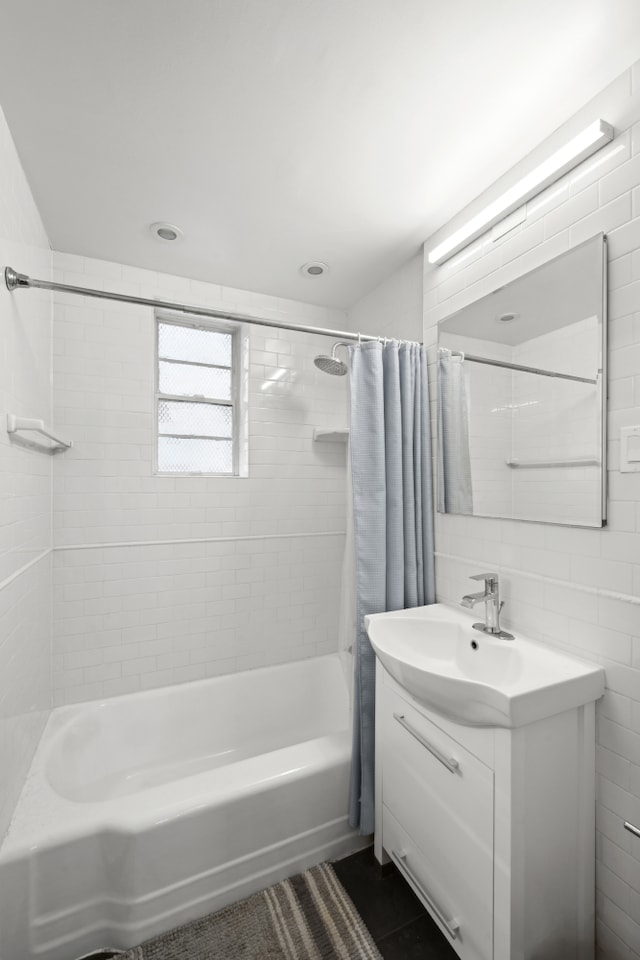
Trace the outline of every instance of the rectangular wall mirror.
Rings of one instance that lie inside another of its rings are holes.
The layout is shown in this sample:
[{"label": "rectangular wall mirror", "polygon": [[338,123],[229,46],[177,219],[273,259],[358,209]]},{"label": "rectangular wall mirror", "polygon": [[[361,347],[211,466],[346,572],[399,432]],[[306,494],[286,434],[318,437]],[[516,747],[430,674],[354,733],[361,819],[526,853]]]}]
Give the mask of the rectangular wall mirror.
[{"label": "rectangular wall mirror", "polygon": [[442,512],[592,527],[603,526],[606,515],[606,240],[601,233],[444,319],[440,325],[438,347],[439,422],[438,427],[438,510]]}]

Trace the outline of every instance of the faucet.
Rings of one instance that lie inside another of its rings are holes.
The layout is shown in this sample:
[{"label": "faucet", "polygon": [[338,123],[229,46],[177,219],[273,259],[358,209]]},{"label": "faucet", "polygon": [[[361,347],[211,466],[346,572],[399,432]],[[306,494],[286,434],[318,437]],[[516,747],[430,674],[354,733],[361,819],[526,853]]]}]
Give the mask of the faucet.
[{"label": "faucet", "polygon": [[478,581],[484,581],[485,587],[483,592],[464,595],[461,601],[461,605],[468,608],[473,608],[477,602],[485,602],[485,623],[479,622],[473,624],[473,628],[506,640],[514,639],[513,635],[505,631],[501,630],[499,620],[503,602],[501,603],[499,597],[499,579],[496,573],[482,573],[471,576],[470,579]]}]

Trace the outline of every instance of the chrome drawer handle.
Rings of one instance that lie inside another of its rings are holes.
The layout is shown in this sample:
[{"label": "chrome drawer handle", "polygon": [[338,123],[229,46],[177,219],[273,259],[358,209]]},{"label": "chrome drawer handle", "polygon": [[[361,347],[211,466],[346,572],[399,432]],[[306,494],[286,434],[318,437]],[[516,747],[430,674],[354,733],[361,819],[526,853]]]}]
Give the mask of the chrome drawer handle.
[{"label": "chrome drawer handle", "polygon": [[417,879],[407,864],[407,855],[391,850],[391,857],[394,862],[400,871],[417,891],[432,912],[445,928],[452,939],[456,939],[460,925],[456,918],[448,919]]},{"label": "chrome drawer handle", "polygon": [[625,820],[624,824],[624,828],[634,835],[640,838],[640,828]]},{"label": "chrome drawer handle", "polygon": [[448,757],[432,744],[407,722],[404,716],[394,713],[393,717],[405,729],[440,762],[452,773],[456,773],[459,769],[459,763],[454,757]]}]

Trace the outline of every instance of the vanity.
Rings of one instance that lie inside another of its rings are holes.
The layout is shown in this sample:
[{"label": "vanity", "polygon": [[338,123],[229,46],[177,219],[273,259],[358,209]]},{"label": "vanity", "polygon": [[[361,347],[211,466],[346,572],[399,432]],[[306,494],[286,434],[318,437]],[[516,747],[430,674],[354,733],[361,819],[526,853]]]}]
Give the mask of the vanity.
[{"label": "vanity", "polygon": [[594,820],[595,702],[605,690],[602,668],[518,635],[510,641],[474,630],[472,615],[438,603],[425,607],[369,616],[364,619],[377,657],[376,730],[376,809],[375,854],[381,864],[393,860],[460,957],[470,960],[584,960],[594,957]]}]

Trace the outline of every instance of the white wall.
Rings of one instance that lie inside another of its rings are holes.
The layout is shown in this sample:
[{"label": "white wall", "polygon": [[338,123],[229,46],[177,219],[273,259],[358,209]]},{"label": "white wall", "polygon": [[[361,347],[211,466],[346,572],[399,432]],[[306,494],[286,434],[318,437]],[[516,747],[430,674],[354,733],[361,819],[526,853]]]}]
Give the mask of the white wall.
[{"label": "white wall", "polygon": [[423,270],[422,251],[413,257],[400,267],[389,277],[349,309],[347,315],[348,329],[366,334],[421,341],[422,337],[422,276]]},{"label": "white wall", "polygon": [[[56,294],[54,356],[55,416],[60,429],[75,441],[73,449],[54,461],[54,703],[58,704],[103,697],[338,650],[337,623],[345,522],[346,444],[313,442],[313,426],[346,426],[346,380],[321,373],[313,364],[314,355],[328,352],[331,341],[316,335],[250,326],[249,439],[249,478],[153,476],[154,320],[152,309]],[[319,326],[343,328],[343,313],[75,256],[54,254],[55,277],[60,281]]]},{"label": "white wall", "polygon": [[[431,374],[434,380],[437,324],[446,315],[602,230],[609,236],[609,524],[604,530],[572,529],[553,525],[437,515],[436,530],[438,600],[457,603],[468,588],[467,576],[483,569],[497,569],[501,577],[507,626],[602,663],[606,671],[606,695],[598,705],[597,746],[597,931],[601,958],[627,960],[640,957],[640,841],[622,828],[624,818],[640,825],[640,474],[619,473],[619,427],[640,424],[640,63],[617,80],[536,152],[536,160],[598,116],[616,125],[615,140],[529,204],[527,220],[495,243],[483,238],[438,269],[425,265],[424,341],[429,345]],[[473,205],[474,211],[497,195],[510,181],[506,177]],[[461,222],[463,214],[427,242],[426,251]]]},{"label": "white wall", "polygon": [[[51,699],[50,672],[50,626],[51,456],[11,441],[5,429],[7,412],[51,421],[51,294],[35,290],[9,294],[2,277],[0,284],[0,841],[6,830],[47,715]],[[50,277],[51,259],[48,241],[7,126],[0,109],[0,264],[39,277]]]}]

